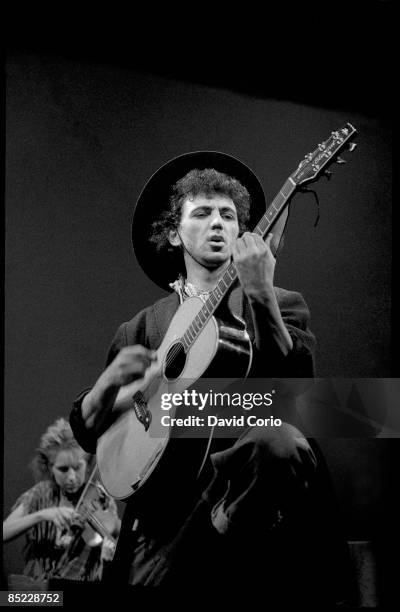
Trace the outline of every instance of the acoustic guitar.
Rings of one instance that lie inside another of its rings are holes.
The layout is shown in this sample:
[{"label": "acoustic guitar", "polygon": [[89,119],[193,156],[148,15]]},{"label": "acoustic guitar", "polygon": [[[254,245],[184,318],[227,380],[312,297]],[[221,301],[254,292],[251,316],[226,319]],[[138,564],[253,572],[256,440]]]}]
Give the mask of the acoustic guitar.
[{"label": "acoustic guitar", "polygon": [[[171,428],[159,425],[164,412],[161,407],[161,400],[164,393],[182,393],[200,378],[219,378],[229,362],[229,378],[238,379],[247,377],[251,365],[252,349],[244,321],[224,307],[224,300],[238,276],[233,261],[227,269],[205,302],[197,297],[187,298],[177,311],[157,352],[157,362],[150,366],[142,379],[120,388],[113,409],[113,422],[97,443],[97,463],[101,480],[108,493],[116,499],[127,501],[151,479],[166,453],[171,437]],[[338,155],[345,147],[352,151],[356,145],[351,141],[357,130],[348,122],[344,127],[334,132],[301,162],[295,172],[290,175],[253,231],[264,238],[281,215],[296,190],[301,190],[304,185],[318,179],[324,173],[329,177],[327,168],[332,162],[345,163]],[[223,319],[218,316],[222,309],[224,313]],[[173,409],[168,413],[173,417]]]}]

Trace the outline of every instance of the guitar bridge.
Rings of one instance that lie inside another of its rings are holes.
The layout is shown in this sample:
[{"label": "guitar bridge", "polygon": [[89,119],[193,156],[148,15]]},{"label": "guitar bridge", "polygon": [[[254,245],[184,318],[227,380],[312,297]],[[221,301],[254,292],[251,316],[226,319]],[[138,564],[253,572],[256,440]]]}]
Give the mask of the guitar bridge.
[{"label": "guitar bridge", "polygon": [[147,407],[147,403],[142,393],[138,390],[133,397],[133,409],[138,420],[144,427],[146,432],[149,428],[152,417],[151,413]]}]

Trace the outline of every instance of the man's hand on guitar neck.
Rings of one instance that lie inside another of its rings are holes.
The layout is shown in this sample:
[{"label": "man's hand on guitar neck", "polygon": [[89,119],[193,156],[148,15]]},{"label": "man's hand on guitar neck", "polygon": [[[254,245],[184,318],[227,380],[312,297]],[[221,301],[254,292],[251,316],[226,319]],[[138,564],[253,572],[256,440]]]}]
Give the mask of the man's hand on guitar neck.
[{"label": "man's hand on guitar neck", "polygon": [[271,251],[271,241],[274,236],[270,233],[265,241],[259,234],[245,232],[242,237],[238,238],[232,250],[233,258],[242,288],[249,300],[251,308],[255,330],[255,340],[257,348],[261,351],[268,350],[270,354],[272,350],[277,350],[280,355],[287,355],[293,347],[293,343],[289,333],[284,324],[277,301],[273,285],[276,260]]},{"label": "man's hand on guitar neck", "polygon": [[260,235],[254,233],[246,232],[238,239],[232,248],[233,258],[241,285],[245,293],[249,299],[263,299],[273,293],[273,285],[275,265],[276,260],[271,251],[271,242],[273,235],[269,234],[265,242]]},{"label": "man's hand on guitar neck", "polygon": [[91,391],[84,398],[82,404],[82,414],[85,424],[88,429],[94,429],[99,433],[103,430],[108,416],[112,410],[115,399],[121,386],[127,385],[139,379],[144,377],[146,371],[152,363],[157,360],[157,353],[140,345],[135,345],[122,348],[115,358],[99,377]]}]

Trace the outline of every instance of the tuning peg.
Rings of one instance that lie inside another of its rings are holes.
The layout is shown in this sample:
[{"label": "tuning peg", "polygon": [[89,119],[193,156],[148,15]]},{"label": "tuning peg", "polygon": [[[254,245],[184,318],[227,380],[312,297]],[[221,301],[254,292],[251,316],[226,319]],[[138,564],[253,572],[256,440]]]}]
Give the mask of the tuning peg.
[{"label": "tuning peg", "polygon": [[346,160],[342,159],[344,158],[338,157],[336,160],[337,163],[339,164],[343,164],[347,163]]},{"label": "tuning peg", "polygon": [[323,172],[324,176],[328,179],[326,180],[330,180],[332,175],[332,172],[328,170],[326,170]]},{"label": "tuning peg", "polygon": [[348,148],[351,153],[357,146],[357,144],[355,143],[349,143]]}]

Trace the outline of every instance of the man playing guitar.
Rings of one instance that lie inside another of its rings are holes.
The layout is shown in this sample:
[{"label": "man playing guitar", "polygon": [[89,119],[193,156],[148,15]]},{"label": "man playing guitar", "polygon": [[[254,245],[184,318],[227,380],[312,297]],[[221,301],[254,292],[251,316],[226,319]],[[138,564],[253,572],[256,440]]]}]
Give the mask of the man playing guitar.
[{"label": "man playing guitar", "polygon": [[[337,524],[330,481],[321,452],[313,440],[307,440],[298,428],[298,421],[288,419],[279,427],[249,427],[235,440],[215,441],[199,478],[193,478],[190,485],[174,490],[167,481],[128,500],[114,563],[114,579],[134,585],[217,588],[248,587],[268,590],[268,596],[280,600],[310,601],[321,598],[337,601],[340,580],[333,574],[347,554],[336,534]],[[172,319],[182,304],[193,295],[207,300],[231,264],[235,265],[238,281],[226,301],[227,307],[244,320],[251,347],[250,375],[259,377],[310,378],[314,375],[313,359],[315,340],[309,328],[309,311],[301,294],[274,287],[275,256],[287,214],[282,214],[266,239],[247,230],[265,209],[264,193],[258,179],[244,163],[226,154],[214,152],[194,152],[171,160],[150,178],[138,200],[133,220],[132,237],[137,258],[149,277],[171,293],[120,326],[112,344],[106,366],[90,391],[82,393],[75,402],[70,419],[76,438],[86,451],[95,452],[98,439],[105,435],[113,421],[116,399],[121,388],[145,377],[146,373],[161,358],[157,352]],[[182,472],[190,462],[195,440],[174,440],[182,451]],[[229,364],[220,376],[229,376]]]}]

